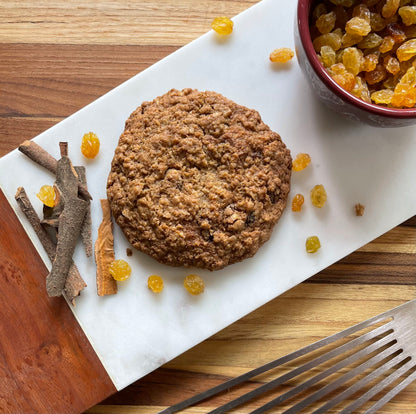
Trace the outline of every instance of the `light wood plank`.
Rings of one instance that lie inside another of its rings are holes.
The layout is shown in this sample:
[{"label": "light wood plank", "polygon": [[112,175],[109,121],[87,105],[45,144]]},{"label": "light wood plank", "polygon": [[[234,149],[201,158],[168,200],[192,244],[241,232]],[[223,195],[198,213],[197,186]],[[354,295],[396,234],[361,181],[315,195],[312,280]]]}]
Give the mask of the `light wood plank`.
[{"label": "light wood plank", "polygon": [[103,0],[96,2],[85,0],[71,0],[63,2],[59,0],[2,0],[0,7],[0,43],[46,43],[65,44],[172,45],[180,46],[188,43],[209,30],[212,19],[219,15],[235,16],[255,4],[258,0],[202,0],[197,3],[193,0],[162,1],[146,0],[136,0],[127,2],[123,0]]}]

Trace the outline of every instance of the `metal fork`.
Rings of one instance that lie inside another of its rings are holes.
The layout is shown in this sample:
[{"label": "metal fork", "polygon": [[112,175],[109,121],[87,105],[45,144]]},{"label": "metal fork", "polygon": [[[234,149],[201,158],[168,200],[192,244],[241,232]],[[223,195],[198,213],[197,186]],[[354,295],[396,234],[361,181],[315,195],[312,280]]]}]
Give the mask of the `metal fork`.
[{"label": "metal fork", "polygon": [[[208,414],[217,414],[224,413],[253,399],[267,392],[269,399],[271,391],[283,388],[282,392],[250,413],[259,414],[285,403],[285,414],[304,412],[316,414],[326,412],[335,407],[337,413],[345,414],[351,413],[360,408],[367,414],[376,412],[396,395],[416,379],[416,299],[415,299],[285,356],[268,363],[163,410],[158,414],[172,414],[266,373],[290,365],[289,370],[279,376],[228,402],[213,410]],[[288,391],[287,383],[296,382]],[[326,395],[330,399],[326,401],[321,400]]]}]

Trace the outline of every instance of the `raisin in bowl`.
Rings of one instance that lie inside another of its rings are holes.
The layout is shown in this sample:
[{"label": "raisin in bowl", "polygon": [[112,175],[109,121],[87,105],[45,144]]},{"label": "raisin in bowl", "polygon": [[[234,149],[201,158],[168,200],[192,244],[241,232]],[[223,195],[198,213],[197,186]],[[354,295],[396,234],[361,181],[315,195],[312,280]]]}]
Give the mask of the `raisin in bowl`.
[{"label": "raisin in bowl", "polygon": [[296,50],[300,66],[311,87],[325,105],[349,119],[380,127],[402,127],[416,124],[416,45],[416,24],[413,14],[416,10],[416,0],[408,1],[405,9],[400,10],[400,5],[394,0],[298,0],[295,33]]}]

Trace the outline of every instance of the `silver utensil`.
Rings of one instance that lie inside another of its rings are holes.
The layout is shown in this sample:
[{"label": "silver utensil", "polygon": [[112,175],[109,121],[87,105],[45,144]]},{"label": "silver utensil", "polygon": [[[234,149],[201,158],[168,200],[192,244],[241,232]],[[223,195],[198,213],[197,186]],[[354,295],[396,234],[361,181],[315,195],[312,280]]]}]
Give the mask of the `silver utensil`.
[{"label": "silver utensil", "polygon": [[[171,414],[253,379],[261,374],[270,374],[277,369],[284,372],[276,378],[262,383],[256,388],[212,410],[209,414],[220,414],[228,411],[266,393],[269,400],[250,412],[254,414],[263,413],[276,406],[283,407],[286,414],[302,412],[318,414],[333,409],[338,413],[344,414],[351,413],[358,409],[368,414],[376,412],[397,394],[416,379],[416,300],[413,300],[287,355],[277,359],[163,410],[158,414]],[[278,396],[270,394],[280,389]]]}]

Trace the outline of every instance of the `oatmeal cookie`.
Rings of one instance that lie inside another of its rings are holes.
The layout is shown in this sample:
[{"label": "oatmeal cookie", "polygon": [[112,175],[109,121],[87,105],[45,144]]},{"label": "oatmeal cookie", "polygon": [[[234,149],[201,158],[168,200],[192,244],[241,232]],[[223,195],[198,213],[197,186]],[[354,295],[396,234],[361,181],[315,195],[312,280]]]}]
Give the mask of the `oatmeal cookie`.
[{"label": "oatmeal cookie", "polygon": [[292,159],[289,151],[279,136],[263,123],[257,111],[239,105],[214,92],[202,92],[191,89],[172,90],[150,102],[145,102],[133,112],[127,121],[115,152],[107,184],[107,195],[116,221],[132,245],[162,263],[174,266],[195,267],[216,270],[254,255],[262,244],[268,240],[274,226],[285,208],[290,187]]}]

